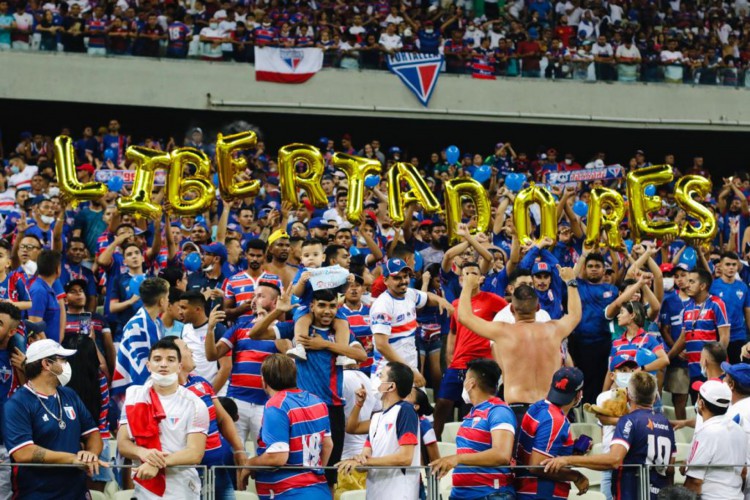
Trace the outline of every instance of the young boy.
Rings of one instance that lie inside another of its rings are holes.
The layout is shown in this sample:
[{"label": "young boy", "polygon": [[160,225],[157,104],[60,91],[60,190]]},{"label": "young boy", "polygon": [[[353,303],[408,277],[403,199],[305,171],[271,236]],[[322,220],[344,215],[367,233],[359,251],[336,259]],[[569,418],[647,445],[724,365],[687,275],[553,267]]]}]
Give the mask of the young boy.
[{"label": "young boy", "polygon": [[88,335],[95,341],[99,352],[103,357],[107,368],[106,373],[110,374],[114,371],[116,352],[113,341],[111,330],[108,324],[102,316],[96,313],[92,314],[86,310],[88,298],[86,291],[88,287],[86,280],[76,279],[65,284],[66,298],[66,315],[65,336],[72,335]]},{"label": "young boy", "polygon": [[[143,264],[144,262],[143,254],[139,246],[135,242],[130,242],[125,244],[122,250],[124,263],[127,268],[126,272],[117,277],[117,281],[113,295],[110,302],[110,312],[118,316],[118,327],[122,328],[130,319],[143,305],[140,297],[139,286],[144,280]],[[119,338],[121,332],[117,332],[115,339]]]}]

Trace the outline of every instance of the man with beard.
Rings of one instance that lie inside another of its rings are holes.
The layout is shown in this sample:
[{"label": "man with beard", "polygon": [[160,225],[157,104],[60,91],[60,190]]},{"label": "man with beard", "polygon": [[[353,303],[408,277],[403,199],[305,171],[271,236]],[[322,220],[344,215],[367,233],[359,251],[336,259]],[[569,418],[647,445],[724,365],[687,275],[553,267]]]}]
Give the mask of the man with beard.
[{"label": "man with beard", "polygon": [[420,254],[422,255],[423,263],[425,268],[431,264],[436,263],[441,264],[445,253],[443,245],[446,242],[441,238],[447,234],[447,226],[442,222],[436,221],[430,226],[429,247],[420,250]]},{"label": "man with beard", "polygon": [[208,227],[204,221],[198,222],[196,221],[192,228],[190,232],[190,239],[197,245],[205,245],[210,243],[210,233]]},{"label": "man with beard", "polygon": [[223,286],[224,295],[223,308],[229,320],[236,321],[243,320],[253,315],[252,302],[256,288],[261,280],[274,282],[280,285],[279,278],[264,271],[262,267],[265,259],[266,243],[258,238],[248,241],[245,250],[247,262],[247,269],[227,279]]},{"label": "man with beard", "polygon": [[[79,237],[73,237],[68,243],[68,248],[62,259],[61,284],[67,284],[74,280],[82,280],[85,284],[85,290],[87,299],[86,306],[87,311],[93,313],[97,305],[97,281],[92,271],[81,264],[85,256],[86,248],[84,240]],[[53,247],[54,251],[62,252],[62,242],[60,238],[55,237]],[[58,220],[58,225],[62,227],[62,222]]]},{"label": "man with beard", "polygon": [[202,266],[201,270],[190,274],[188,278],[187,290],[198,290],[206,299],[205,309],[207,315],[216,305],[221,305],[224,294],[221,288],[226,279],[222,272],[222,265],[227,257],[226,247],[220,243],[212,243],[208,245],[201,245],[202,255]]},{"label": "man with beard", "polygon": [[[539,298],[540,307],[548,313],[551,319],[559,319],[563,316],[562,297],[563,285],[556,268],[559,263],[557,258],[547,249],[555,243],[551,238],[545,236],[540,243],[535,242],[519,264],[519,268],[531,270],[533,285]],[[537,261],[538,256],[541,260]]]},{"label": "man with beard", "polygon": [[282,283],[284,288],[289,287],[298,270],[287,264],[290,252],[290,236],[282,229],[278,229],[269,236],[268,241],[267,262],[264,269],[269,273],[278,276]]},{"label": "man with beard", "polygon": [[604,272],[604,259],[602,255],[590,252],[584,248],[583,255],[575,265],[575,276],[585,276],[585,278],[577,278],[577,285],[583,307],[582,319],[569,339],[569,350],[577,367],[584,373],[585,380],[591,381],[584,387],[584,402],[595,403],[608,370],[608,361],[611,348],[611,337],[607,323],[611,318],[607,318],[605,312],[607,308],[619,295],[617,287],[603,282]]}]

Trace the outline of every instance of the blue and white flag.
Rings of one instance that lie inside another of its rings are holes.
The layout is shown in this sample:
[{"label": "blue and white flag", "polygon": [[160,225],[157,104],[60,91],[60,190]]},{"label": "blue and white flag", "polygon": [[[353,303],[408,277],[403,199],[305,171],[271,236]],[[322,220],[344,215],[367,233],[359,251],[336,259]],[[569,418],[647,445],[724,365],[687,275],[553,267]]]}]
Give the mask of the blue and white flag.
[{"label": "blue and white flag", "polygon": [[437,83],[439,75],[443,62],[443,56],[439,54],[403,53],[388,56],[388,66],[417,97],[424,106],[428,106],[428,103]]},{"label": "blue and white flag", "polygon": [[117,351],[116,364],[111,386],[112,395],[122,394],[131,385],[143,385],[151,375],[146,366],[151,347],[163,336],[158,324],[152,319],[144,308],[140,308],[124,327],[122,339]]}]

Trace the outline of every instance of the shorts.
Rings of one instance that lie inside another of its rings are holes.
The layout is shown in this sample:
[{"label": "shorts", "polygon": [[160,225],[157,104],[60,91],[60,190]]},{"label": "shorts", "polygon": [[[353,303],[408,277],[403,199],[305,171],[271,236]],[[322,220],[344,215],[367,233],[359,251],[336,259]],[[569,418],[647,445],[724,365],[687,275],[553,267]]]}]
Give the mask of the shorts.
[{"label": "shorts", "polygon": [[[91,477],[91,481],[98,482],[105,482],[114,481],[114,474],[112,468],[99,467],[99,473]],[[101,453],[99,456],[99,460],[104,463],[111,464],[111,457],[110,448],[108,440],[104,440],[104,445]]]},{"label": "shorts", "polygon": [[434,331],[430,332],[427,328],[421,326],[417,329],[415,341],[417,349],[420,355],[428,355],[436,352],[440,352],[442,348],[442,340],[439,327],[436,333]]},{"label": "shorts", "polygon": [[463,402],[462,398],[463,386],[466,370],[464,369],[459,369],[447,368],[443,375],[438,396],[438,399],[444,399],[455,402]]},{"label": "shorts", "polygon": [[666,372],[663,389],[673,394],[686,395],[689,393],[690,385],[690,380],[687,367],[678,367],[668,366]]}]

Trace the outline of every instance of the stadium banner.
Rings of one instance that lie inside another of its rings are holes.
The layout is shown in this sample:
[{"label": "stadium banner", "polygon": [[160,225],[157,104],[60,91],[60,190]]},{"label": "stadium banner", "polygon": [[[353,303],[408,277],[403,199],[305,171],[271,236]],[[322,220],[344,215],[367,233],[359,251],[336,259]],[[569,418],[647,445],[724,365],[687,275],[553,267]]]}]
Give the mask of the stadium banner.
[{"label": "stadium banner", "polygon": [[404,53],[397,54],[388,56],[388,68],[401,79],[401,80],[416,96],[423,105],[427,107],[432,94],[436,87],[439,75],[444,59],[442,55],[438,54]]},{"label": "stadium banner", "polygon": [[[133,184],[135,178],[136,170],[97,170],[93,179],[97,182],[108,183],[109,180],[115,177],[118,177],[122,179],[124,184]],[[167,176],[168,174],[166,170],[157,170],[154,174],[154,184],[157,186],[162,186],[166,185]]]},{"label": "stadium banner", "polygon": [[588,182],[598,180],[612,180],[624,177],[624,170],[621,165],[617,164],[601,168],[576,170],[565,172],[549,172],[546,177],[547,184],[561,184],[583,182]]},{"label": "stadium banner", "polygon": [[322,68],[323,60],[323,50],[318,48],[285,48],[259,47],[254,48],[255,56],[255,67],[256,81],[265,81],[279,83],[292,83],[296,84],[305,82],[311,78]]}]

